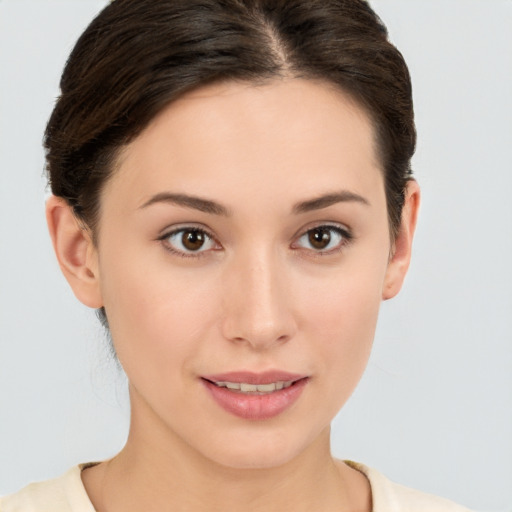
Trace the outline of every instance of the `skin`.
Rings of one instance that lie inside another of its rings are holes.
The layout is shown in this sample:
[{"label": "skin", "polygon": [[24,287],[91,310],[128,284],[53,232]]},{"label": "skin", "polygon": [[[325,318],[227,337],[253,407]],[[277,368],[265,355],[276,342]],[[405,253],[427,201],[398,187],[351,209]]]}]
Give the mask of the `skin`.
[{"label": "skin", "polygon": [[[122,154],[115,172],[103,189],[97,246],[60,197],[47,200],[47,218],[59,264],[79,300],[92,308],[105,307],[117,353],[129,379],[131,423],[127,444],[117,457],[82,472],[82,480],[98,512],[153,510],[266,510],[333,510],[370,511],[371,491],[364,475],[330,456],[330,422],[352,393],[363,372],[371,350],[380,303],[398,293],[408,267],[420,193],[414,180],[409,183],[401,228],[396,240],[390,241],[382,170],[374,146],[374,130],[366,113],[345,95],[322,82],[288,79],[259,86],[237,83],[215,84],[190,93],[166,108]],[[239,418],[219,407],[206,392],[199,376],[237,370],[263,371],[276,368],[310,377],[299,400],[279,416],[258,422]],[[212,234],[198,252],[183,253],[180,235],[162,240],[162,235],[191,225]],[[222,205],[227,216],[154,198],[165,193],[194,195]],[[351,234],[351,239],[328,230],[332,240],[326,250],[312,246],[309,236],[312,229],[326,225],[338,227]],[[300,212],[293,206],[344,191],[343,200]]]}]

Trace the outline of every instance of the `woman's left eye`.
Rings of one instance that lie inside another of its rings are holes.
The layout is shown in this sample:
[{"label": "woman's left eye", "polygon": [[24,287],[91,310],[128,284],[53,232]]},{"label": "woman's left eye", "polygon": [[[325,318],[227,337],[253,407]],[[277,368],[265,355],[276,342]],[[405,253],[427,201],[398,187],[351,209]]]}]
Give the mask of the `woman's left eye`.
[{"label": "woman's left eye", "polygon": [[335,251],[335,250],[340,248],[351,239],[350,233],[346,230],[337,226],[322,225],[308,230],[293,244],[293,246],[312,250],[319,253]]},{"label": "woman's left eye", "polygon": [[214,239],[207,233],[203,230],[198,228],[183,228],[174,231],[161,237],[161,239],[169,250],[183,256],[190,256],[210,250],[215,249],[217,245]]}]

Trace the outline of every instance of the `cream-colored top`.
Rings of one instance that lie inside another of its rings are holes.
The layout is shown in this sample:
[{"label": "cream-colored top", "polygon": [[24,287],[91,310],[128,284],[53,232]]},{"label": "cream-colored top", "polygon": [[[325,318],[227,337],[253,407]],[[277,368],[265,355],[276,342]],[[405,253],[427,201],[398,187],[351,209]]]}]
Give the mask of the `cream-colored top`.
[{"label": "cream-colored top", "polygon": [[[0,498],[0,512],[96,512],[84,488],[80,475],[83,468],[95,464],[89,463],[75,466],[62,476],[48,481],[33,483],[14,494]],[[368,479],[371,486],[373,506],[371,512],[469,512],[469,510],[448,500],[408,488],[392,482],[375,470],[358,463],[345,461],[352,467],[362,472]]]}]

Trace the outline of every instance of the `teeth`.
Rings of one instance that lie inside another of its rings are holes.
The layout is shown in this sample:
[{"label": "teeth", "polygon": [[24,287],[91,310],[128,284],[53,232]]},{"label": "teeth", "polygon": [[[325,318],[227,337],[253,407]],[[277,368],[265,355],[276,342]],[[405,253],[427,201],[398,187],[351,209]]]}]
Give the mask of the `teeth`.
[{"label": "teeth", "polygon": [[244,383],[226,382],[223,381],[214,383],[219,387],[224,387],[231,390],[235,391],[239,391],[242,393],[270,393],[279,390],[285,389],[289,387],[293,384],[293,381],[280,381],[272,383],[264,384],[254,384]]},{"label": "teeth", "polygon": [[[272,383],[268,384],[264,384],[255,386],[259,392],[272,392],[276,390],[276,385],[275,383]],[[244,391],[243,389],[242,387],[242,391]]]},{"label": "teeth", "polygon": [[258,391],[258,386],[256,385],[241,383],[240,386],[240,390],[243,392],[253,392]]}]

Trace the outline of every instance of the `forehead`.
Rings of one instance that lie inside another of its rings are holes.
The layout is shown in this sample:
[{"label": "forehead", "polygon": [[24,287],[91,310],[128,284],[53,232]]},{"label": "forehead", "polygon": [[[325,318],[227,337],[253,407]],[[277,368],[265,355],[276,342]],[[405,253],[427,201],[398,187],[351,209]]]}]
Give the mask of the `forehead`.
[{"label": "forehead", "polygon": [[106,194],[115,187],[118,193],[131,193],[135,201],[143,202],[151,195],[167,190],[190,192],[182,189],[189,187],[199,194],[222,193],[226,190],[271,196],[276,187],[292,192],[310,191],[309,196],[328,189],[349,187],[360,194],[370,187],[382,187],[382,175],[375,149],[374,130],[368,116],[349,96],[325,83],[300,79],[286,79],[262,85],[232,82],[215,84],[192,91],[166,107],[124,151],[120,159],[117,171],[105,189]]}]

